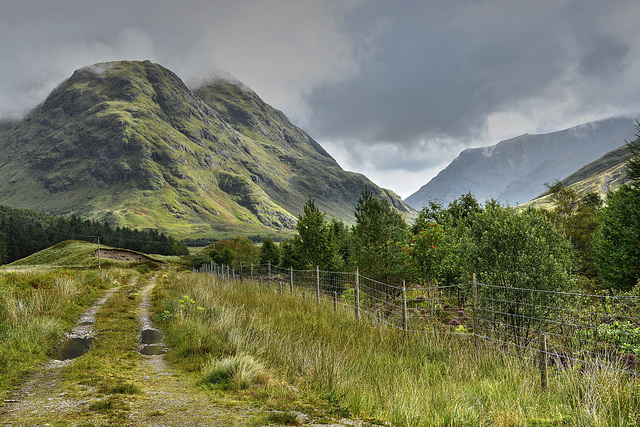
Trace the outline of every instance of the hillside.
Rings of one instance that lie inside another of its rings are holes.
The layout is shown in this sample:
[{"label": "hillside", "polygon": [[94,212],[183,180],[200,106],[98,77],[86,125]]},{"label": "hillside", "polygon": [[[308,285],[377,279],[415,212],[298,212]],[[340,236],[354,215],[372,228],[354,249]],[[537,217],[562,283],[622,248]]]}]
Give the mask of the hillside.
[{"label": "hillside", "polygon": [[[614,190],[621,185],[627,182],[625,168],[625,164],[630,154],[626,144],[606,154],[595,161],[584,166],[560,181],[564,186],[574,188],[580,196],[590,192],[600,193],[604,197],[609,190]],[[551,203],[548,196],[548,191],[546,191],[529,202],[524,204],[524,206],[545,206]]]},{"label": "hillside", "polygon": [[447,203],[465,193],[471,192],[481,201],[492,197],[502,202],[513,205],[526,202],[538,196],[545,191],[545,184],[562,179],[589,163],[624,144],[625,140],[635,139],[633,120],[628,118],[611,118],[548,134],[534,135],[524,135],[501,142],[493,146],[465,150],[448,166],[429,182],[404,201],[417,210],[431,198]]},{"label": "hillside", "polygon": [[193,92],[172,72],[152,62],[122,61],[94,65],[80,69],[55,89],[45,101],[19,122],[5,123],[0,126],[0,148],[5,155],[0,160],[0,204],[106,221],[113,225],[143,229],[154,228],[181,238],[221,237],[239,234],[273,234],[291,232],[306,200],[311,197],[330,216],[353,222],[354,205],[360,193],[367,187],[406,214],[412,211],[394,193],[380,188],[361,175],[344,171],[311,137],[295,126],[280,112],[267,105],[254,93],[240,84],[216,81]]}]

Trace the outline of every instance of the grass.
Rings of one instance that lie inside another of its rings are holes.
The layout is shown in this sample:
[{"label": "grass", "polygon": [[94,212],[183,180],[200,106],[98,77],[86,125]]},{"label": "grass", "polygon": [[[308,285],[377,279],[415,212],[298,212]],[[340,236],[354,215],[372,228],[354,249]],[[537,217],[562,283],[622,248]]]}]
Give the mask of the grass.
[{"label": "grass", "polygon": [[241,390],[247,389],[253,385],[263,385],[268,383],[271,377],[269,372],[263,364],[250,355],[244,354],[239,354],[219,360],[213,359],[208,365],[203,368],[203,372],[200,383],[209,387],[214,387],[218,386],[224,389]]},{"label": "grass", "polygon": [[[212,367],[210,360],[224,361],[235,356],[250,355],[273,372],[273,381],[266,385],[256,384],[247,386],[251,394],[280,410],[322,408],[322,413],[338,417],[350,415],[365,419],[405,426],[458,425],[538,426],[587,425],[591,426],[636,425],[640,422],[640,390],[638,379],[613,370],[583,370],[579,368],[551,371],[548,392],[541,392],[539,373],[532,359],[507,356],[497,349],[485,348],[476,351],[472,343],[458,336],[427,333],[404,336],[399,330],[355,322],[350,311],[333,313],[333,306],[276,293],[256,284],[220,283],[204,275],[165,275],[164,285],[156,297],[156,310],[163,321],[167,340],[174,349],[170,354],[172,362],[195,375],[206,375]],[[187,311],[179,312],[180,300],[186,296],[193,302]]]},{"label": "grass", "polygon": [[0,342],[0,397],[4,397],[22,380],[36,369],[39,364],[47,360],[65,334],[73,325],[82,312],[108,288],[114,285],[114,273],[108,274],[92,271],[75,271],[59,270],[54,272],[22,272],[0,273]]}]

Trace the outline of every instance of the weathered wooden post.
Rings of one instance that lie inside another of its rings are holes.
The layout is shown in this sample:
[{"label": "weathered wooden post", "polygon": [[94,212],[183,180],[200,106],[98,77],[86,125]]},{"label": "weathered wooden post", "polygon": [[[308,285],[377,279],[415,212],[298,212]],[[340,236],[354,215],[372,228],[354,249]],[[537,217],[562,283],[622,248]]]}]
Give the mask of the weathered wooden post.
[{"label": "weathered wooden post", "polygon": [[293,267],[290,267],[290,294],[293,295],[294,289],[294,278]]},{"label": "weathered wooden post", "polygon": [[250,276],[252,281],[254,280],[253,269],[253,263],[251,263],[250,272]]},{"label": "weathered wooden post", "polygon": [[271,286],[271,263],[269,260],[268,265],[268,282],[270,288]]},{"label": "weathered wooden post", "polygon": [[545,333],[541,333],[540,338],[540,364],[541,382],[541,390],[546,391],[548,387],[548,358],[547,337]]},{"label": "weathered wooden post", "polygon": [[476,273],[472,273],[472,290],[473,312],[473,323],[472,323],[474,339],[474,345],[477,350],[478,344],[478,321],[479,317],[478,302],[477,284],[476,277]]},{"label": "weathered wooden post", "polygon": [[360,319],[360,310],[359,289],[359,269],[360,268],[356,267],[355,279],[354,296],[354,303],[355,317],[358,322]]},{"label": "weathered wooden post", "polygon": [[405,282],[403,279],[402,288],[402,310],[403,314],[402,323],[402,329],[405,334],[407,331],[407,312],[406,293],[406,289]]},{"label": "weathered wooden post", "polygon": [[320,294],[320,279],[319,266],[316,266],[316,299],[319,304]]},{"label": "weathered wooden post", "polygon": [[335,291],[333,291],[333,295],[334,313],[338,314],[337,313],[337,292]]}]

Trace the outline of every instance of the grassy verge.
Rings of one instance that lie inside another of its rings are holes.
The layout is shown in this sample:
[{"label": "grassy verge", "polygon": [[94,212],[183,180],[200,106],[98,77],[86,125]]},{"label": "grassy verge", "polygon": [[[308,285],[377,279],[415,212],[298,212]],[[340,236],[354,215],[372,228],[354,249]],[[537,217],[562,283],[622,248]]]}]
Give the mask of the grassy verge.
[{"label": "grassy verge", "polygon": [[4,398],[22,380],[37,369],[38,365],[47,360],[69,329],[75,324],[81,313],[85,310],[108,288],[115,285],[115,273],[106,273],[94,271],[78,271],[56,270],[48,272],[0,273],[0,360],[0,398]]},{"label": "grassy verge", "polygon": [[354,322],[352,312],[333,313],[333,306],[276,293],[255,284],[223,284],[203,275],[187,274],[164,276],[164,285],[155,296],[158,320],[163,322],[167,339],[174,350],[167,355],[171,361],[206,381],[207,375],[220,379],[216,370],[236,356],[250,356],[270,372],[271,380],[238,387],[227,381],[223,387],[240,389],[279,410],[323,408],[324,413],[335,417],[351,415],[374,421],[410,426],[453,425],[523,425],[540,426],[573,425],[607,426],[612,425],[638,425],[640,421],[640,390],[638,379],[612,370],[583,370],[579,368],[551,371],[549,391],[540,392],[540,375],[532,359],[518,359],[490,349],[475,350],[472,344],[459,336],[426,334],[404,336],[400,331]]}]

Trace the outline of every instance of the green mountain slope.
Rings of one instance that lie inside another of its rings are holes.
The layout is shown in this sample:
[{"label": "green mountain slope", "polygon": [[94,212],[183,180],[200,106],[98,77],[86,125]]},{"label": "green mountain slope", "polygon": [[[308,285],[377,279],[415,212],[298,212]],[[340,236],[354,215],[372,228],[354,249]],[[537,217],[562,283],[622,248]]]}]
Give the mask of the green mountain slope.
[{"label": "green mountain slope", "polygon": [[290,123],[284,115],[266,104],[254,93],[238,84],[217,82],[191,92],[173,72],[151,62],[124,61],[92,65],[78,70],[51,93],[47,100],[21,121],[0,125],[0,148],[4,155],[0,162],[0,203],[16,207],[38,209],[57,214],[75,213],[88,218],[106,220],[112,224],[137,228],[157,228],[178,237],[221,237],[237,234],[275,234],[292,230],[306,200],[311,196],[331,216],[351,221],[358,195],[367,186],[405,213],[412,212],[394,193],[379,188],[364,176],[346,172],[308,135]]},{"label": "green mountain slope", "polygon": [[[603,199],[606,199],[606,193],[610,190],[614,190],[628,181],[625,170],[625,164],[630,155],[629,148],[625,145],[611,151],[600,158],[584,166],[560,181],[564,186],[570,187],[576,190],[579,195],[584,195],[591,192],[597,193],[601,195]],[[551,204],[548,190],[522,206],[530,206],[543,207]]]}]

